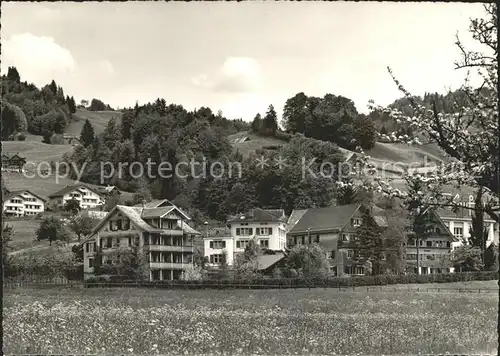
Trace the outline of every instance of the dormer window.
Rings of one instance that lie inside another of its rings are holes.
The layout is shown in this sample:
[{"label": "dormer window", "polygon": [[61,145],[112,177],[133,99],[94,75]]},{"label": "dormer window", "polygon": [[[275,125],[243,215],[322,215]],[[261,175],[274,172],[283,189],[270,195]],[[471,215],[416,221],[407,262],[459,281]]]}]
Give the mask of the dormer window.
[{"label": "dormer window", "polygon": [[353,218],[352,221],[352,226],[354,227],[358,227],[362,225],[362,219],[360,218]]}]

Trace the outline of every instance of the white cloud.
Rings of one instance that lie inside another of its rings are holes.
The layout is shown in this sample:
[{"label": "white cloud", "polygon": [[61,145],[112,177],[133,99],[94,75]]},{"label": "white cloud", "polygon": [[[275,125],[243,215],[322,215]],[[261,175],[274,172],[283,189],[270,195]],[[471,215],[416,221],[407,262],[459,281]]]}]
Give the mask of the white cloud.
[{"label": "white cloud", "polygon": [[192,78],[192,83],[197,86],[203,87],[211,90],[217,92],[241,93],[250,92],[260,89],[263,83],[263,78],[259,64],[255,59],[248,57],[228,57],[218,72],[212,75],[206,74],[202,74]]},{"label": "white cloud", "polygon": [[54,39],[50,37],[40,37],[28,33],[14,35],[2,44],[2,72],[5,72],[8,66],[16,66],[22,77],[23,78],[38,85],[43,85],[48,83],[58,74],[72,72],[77,68],[77,64],[69,50],[55,43]]}]

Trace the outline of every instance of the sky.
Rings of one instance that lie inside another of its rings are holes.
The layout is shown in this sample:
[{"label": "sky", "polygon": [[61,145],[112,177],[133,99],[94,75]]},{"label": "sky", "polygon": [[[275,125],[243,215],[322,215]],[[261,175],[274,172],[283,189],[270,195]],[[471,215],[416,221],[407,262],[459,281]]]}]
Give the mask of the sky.
[{"label": "sky", "polygon": [[97,98],[114,107],[128,107],[149,102],[161,97],[169,103],[181,104],[188,110],[208,105],[215,113],[221,109],[225,117],[250,121],[258,113],[264,114],[271,103],[280,115],[287,99],[300,92],[321,97],[328,93],[345,96],[353,100],[359,112],[366,112],[369,99],[386,106],[402,95],[386,70],[389,65],[397,77],[413,94],[421,95],[425,92],[446,92],[448,88],[456,88],[463,82],[465,72],[453,70],[460,53],[454,42],[457,32],[465,43],[473,43],[468,32],[469,18],[483,16],[482,4],[471,3],[293,2],[264,2],[250,1],[237,3],[223,2],[6,2],[2,5],[2,74],[8,66],[16,65],[22,79],[42,86],[53,80],[78,102]]}]

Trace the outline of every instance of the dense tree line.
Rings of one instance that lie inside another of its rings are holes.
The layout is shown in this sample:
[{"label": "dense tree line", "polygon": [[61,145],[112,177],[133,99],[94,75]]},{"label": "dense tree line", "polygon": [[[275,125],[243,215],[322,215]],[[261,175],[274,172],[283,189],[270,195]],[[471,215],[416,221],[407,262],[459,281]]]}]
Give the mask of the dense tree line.
[{"label": "dense tree line", "polygon": [[75,102],[73,97],[65,96],[62,88],[56,84],[54,80],[49,84],[39,89],[33,84],[26,82],[22,82],[19,73],[15,67],[9,67],[6,75],[2,76],[1,90],[2,102],[2,122],[3,126],[2,135],[2,140],[15,139],[17,134],[21,132],[26,131],[36,135],[40,135],[44,136],[44,141],[49,143],[53,133],[62,134],[65,128],[70,122],[72,115],[76,110]]},{"label": "dense tree line", "polygon": [[286,101],[283,114],[283,125],[286,131],[290,133],[301,133],[308,137],[326,141],[334,142],[340,146],[349,149],[354,149],[358,146],[367,149],[372,148],[375,143],[376,135],[375,127],[371,121],[364,115],[358,113],[353,101],[347,98],[330,94],[326,94],[323,98],[308,96],[302,92]]}]

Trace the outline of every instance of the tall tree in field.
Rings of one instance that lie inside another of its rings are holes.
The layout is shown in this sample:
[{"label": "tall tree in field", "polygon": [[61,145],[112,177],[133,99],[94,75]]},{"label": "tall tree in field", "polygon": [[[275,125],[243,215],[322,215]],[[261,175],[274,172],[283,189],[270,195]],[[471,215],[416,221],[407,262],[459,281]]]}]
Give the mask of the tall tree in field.
[{"label": "tall tree in field", "polygon": [[272,104],[269,107],[267,112],[263,120],[262,130],[264,131],[263,133],[270,136],[274,136],[278,128],[277,119],[277,114]]},{"label": "tall tree in field", "polygon": [[87,118],[82,128],[80,135],[80,143],[85,147],[89,147],[95,140],[95,134],[94,129],[92,125],[88,119]]},{"label": "tall tree in field", "polygon": [[57,93],[58,88],[57,85],[53,79],[49,85],[49,88],[54,95],[58,94]]},{"label": "tall tree in field", "polygon": [[345,205],[354,204],[357,200],[357,188],[353,183],[351,179],[345,179],[342,181],[337,182],[337,189],[335,193],[335,199],[338,205]]},{"label": "tall tree in field", "polygon": [[262,119],[260,113],[258,113],[254,118],[251,125],[251,128],[253,132],[259,133],[262,126]]},{"label": "tall tree in field", "polygon": [[302,92],[297,94],[293,97],[288,99],[285,104],[283,113],[282,124],[284,128],[287,132],[294,133],[304,133],[308,114],[308,110],[307,106],[308,102],[308,97]]}]

